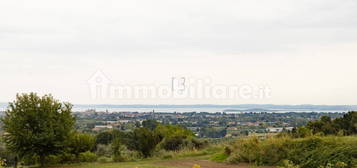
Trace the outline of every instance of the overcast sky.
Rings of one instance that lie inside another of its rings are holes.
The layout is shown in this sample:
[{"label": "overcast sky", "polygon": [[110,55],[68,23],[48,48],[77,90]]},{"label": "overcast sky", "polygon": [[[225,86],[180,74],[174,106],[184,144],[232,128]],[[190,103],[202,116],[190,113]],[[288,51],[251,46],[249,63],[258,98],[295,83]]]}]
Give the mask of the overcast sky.
[{"label": "overcast sky", "polygon": [[[271,104],[357,104],[357,0],[205,0],[142,0],[120,1],[98,0],[63,0],[59,1],[39,0],[0,0],[0,102],[12,101],[17,93],[34,91],[41,94],[52,93],[56,98],[74,103],[149,104],[243,104],[248,103]],[[263,99],[164,99],[160,98],[146,99],[92,99],[87,82],[99,69],[114,83],[123,83],[130,85],[170,84],[172,76],[180,76],[211,79],[211,85],[238,85],[243,83],[254,86],[267,85],[271,90],[271,97]]]}]

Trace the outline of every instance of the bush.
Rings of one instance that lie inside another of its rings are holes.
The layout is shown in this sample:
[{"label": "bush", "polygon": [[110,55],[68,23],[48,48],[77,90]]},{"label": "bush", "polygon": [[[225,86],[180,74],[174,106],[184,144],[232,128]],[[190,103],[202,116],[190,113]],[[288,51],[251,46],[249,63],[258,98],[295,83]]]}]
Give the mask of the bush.
[{"label": "bush", "polygon": [[151,156],[156,146],[161,140],[159,136],[154,132],[146,128],[137,128],[132,132],[128,134],[128,141],[124,144],[131,150],[135,150],[141,152],[144,157],[148,157]]},{"label": "bush", "polygon": [[168,137],[193,137],[194,135],[194,133],[190,130],[182,127],[178,125],[159,125],[155,130],[155,131],[159,136],[163,138]]},{"label": "bush", "polygon": [[95,143],[95,139],[92,135],[84,133],[75,133],[70,137],[69,141],[69,145],[68,148],[70,153],[77,155],[79,155],[79,154],[87,151],[91,151],[93,148]]},{"label": "bush", "polygon": [[219,162],[223,162],[230,156],[228,154],[224,153],[217,153],[219,154],[215,154],[211,159],[212,161]]},{"label": "bush", "polygon": [[111,150],[113,154],[113,161],[117,162],[130,161],[134,161],[140,158],[141,158],[140,152],[136,151],[129,150],[126,146],[121,144],[120,140],[117,138],[115,139],[114,139],[112,144],[111,146]]},{"label": "bush", "polygon": [[124,157],[122,155],[123,146],[120,141],[120,139],[116,138],[115,140],[114,138],[112,145],[111,144],[112,148],[113,156],[113,161],[118,162],[120,162],[125,161]]},{"label": "bush", "polygon": [[106,132],[102,132],[97,135],[96,134],[95,140],[96,138],[95,143],[96,144],[102,144],[107,145],[111,143],[113,138],[113,136],[111,132],[109,131],[104,131]]},{"label": "bush", "polygon": [[50,155],[45,158],[45,163],[51,165],[62,163],[60,162],[62,161],[60,156],[54,155]]},{"label": "bush", "polygon": [[119,155],[113,155],[112,159],[113,159],[114,162],[121,162],[125,161],[125,158],[123,156]]},{"label": "bush", "polygon": [[[45,163],[49,165],[59,164],[68,163],[74,163],[79,161],[77,157],[74,154],[66,152],[62,152],[62,153],[55,155],[50,155],[45,157]],[[28,156],[22,159],[26,166],[27,165],[33,165],[39,163],[39,157],[37,156],[32,156],[30,157]]]},{"label": "bush", "polygon": [[112,146],[110,145],[98,144],[96,147],[96,155],[99,156],[104,156],[109,157],[111,156],[113,152],[112,151]]},{"label": "bush", "polygon": [[31,165],[37,164],[39,158],[37,157],[39,156],[34,155],[32,156],[24,156],[22,159],[22,164],[26,166]]},{"label": "bush", "polygon": [[98,160],[98,162],[102,163],[106,163],[111,162],[111,158],[103,156],[101,157],[100,157],[96,160]]},{"label": "bush", "polygon": [[173,137],[167,137],[161,142],[160,147],[165,150],[168,151],[178,151],[184,148],[193,149],[201,149],[208,145],[207,141],[203,141],[193,138],[182,136],[175,136]]},{"label": "bush", "polygon": [[259,161],[260,153],[257,151],[261,151],[260,150],[259,140],[255,137],[251,138],[239,139],[237,143],[233,144],[233,147],[231,148],[235,149],[234,154],[230,159],[229,157],[230,162],[234,162],[235,163],[240,162],[244,162],[253,163]]},{"label": "bush", "polygon": [[79,156],[79,160],[82,162],[93,162],[97,161],[97,157],[96,154],[88,151],[86,152],[80,153]]},{"label": "bush", "polygon": [[7,166],[11,166],[15,164],[16,160],[16,154],[15,154],[9,150],[8,150],[4,144],[0,144],[0,158],[5,160],[4,163]]},{"label": "bush", "polygon": [[356,158],[357,154],[357,137],[314,137],[294,139],[284,137],[278,138],[269,138],[265,140],[260,140],[254,137],[252,138],[240,139],[231,146],[232,151],[231,156],[227,159],[231,162],[243,162],[256,163],[259,165],[276,165],[286,159],[287,159],[299,165],[303,168],[317,168],[321,166],[327,166],[328,164],[335,165],[338,163],[345,163],[349,167],[353,167],[355,163],[353,163],[353,158]]},{"label": "bush", "polygon": [[194,148],[197,149],[201,149],[207,146],[208,145],[208,141],[204,140],[205,141],[201,140],[200,140],[193,138],[192,140],[191,138],[191,143],[192,143]]},{"label": "bush", "polygon": [[334,165],[339,162],[343,162],[347,164],[347,167],[353,167],[352,159],[357,157],[357,137],[313,137],[311,138],[303,139],[299,139],[292,141],[287,144],[287,147],[293,149],[289,151],[288,156],[289,160],[293,161],[294,163],[298,163],[302,168],[325,166],[330,163]]},{"label": "bush", "polygon": [[292,162],[288,160],[284,160],[281,165],[281,166],[276,167],[279,168],[300,168],[300,166],[296,165]]},{"label": "bush", "polygon": [[[49,155],[44,158],[44,161],[46,165],[64,164],[69,163],[76,163],[81,161],[85,162],[84,156],[85,158],[87,152],[81,153],[77,156],[74,154],[67,152],[63,152],[56,155]],[[21,160],[24,165],[34,165],[39,164],[40,161],[39,156],[35,155],[33,156],[26,156],[21,159],[23,160]],[[95,153],[94,156],[96,157]],[[91,153],[90,151],[89,153]]]},{"label": "bush", "polygon": [[121,148],[121,155],[124,159],[126,161],[133,161],[143,158],[142,154],[140,152],[136,151],[130,150],[125,146],[123,145]]},{"label": "bush", "polygon": [[172,159],[174,156],[174,154],[170,153],[167,153],[163,154],[161,158],[164,159]]},{"label": "bush", "polygon": [[166,150],[171,151],[176,151],[180,149],[182,147],[188,144],[186,143],[185,145],[185,138],[187,137],[178,136],[174,136],[176,137],[167,138],[166,137],[162,143],[162,147]]}]

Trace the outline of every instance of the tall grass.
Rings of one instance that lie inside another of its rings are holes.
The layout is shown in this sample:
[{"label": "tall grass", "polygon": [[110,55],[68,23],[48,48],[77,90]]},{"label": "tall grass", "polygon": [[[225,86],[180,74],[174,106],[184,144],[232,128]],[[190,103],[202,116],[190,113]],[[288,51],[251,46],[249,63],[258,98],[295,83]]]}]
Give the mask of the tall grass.
[{"label": "tall grass", "polygon": [[342,137],[330,136],[328,137],[312,137],[295,139],[287,137],[272,137],[264,140],[260,140],[256,137],[240,139],[229,146],[231,152],[228,161],[233,162],[245,162],[254,163],[260,165],[279,165],[285,160],[289,160],[303,168],[317,168],[321,166],[336,165],[343,163],[348,167],[356,167],[357,149],[357,136],[347,137]]},{"label": "tall grass", "polygon": [[216,154],[219,150],[223,149],[223,145],[221,144],[211,144],[202,149],[186,148],[182,148],[181,150],[175,151],[171,151],[161,150],[154,152],[154,156],[152,157],[159,159],[173,159],[191,157],[205,157],[209,158],[214,154]]}]

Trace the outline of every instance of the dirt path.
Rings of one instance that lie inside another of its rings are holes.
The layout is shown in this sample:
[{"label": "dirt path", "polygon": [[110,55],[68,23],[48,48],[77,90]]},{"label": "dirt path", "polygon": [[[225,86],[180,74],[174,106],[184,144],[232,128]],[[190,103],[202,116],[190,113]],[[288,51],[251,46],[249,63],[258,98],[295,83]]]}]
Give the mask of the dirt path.
[{"label": "dirt path", "polygon": [[[250,168],[249,164],[237,164],[239,165],[233,164],[219,163],[206,160],[190,159],[185,159],[183,160],[176,160],[166,161],[162,161],[155,163],[155,165],[170,166],[176,167],[179,168],[193,168],[191,167],[195,164],[197,164],[201,166],[201,168]],[[262,167],[259,168],[273,168],[275,167],[264,166]]]}]

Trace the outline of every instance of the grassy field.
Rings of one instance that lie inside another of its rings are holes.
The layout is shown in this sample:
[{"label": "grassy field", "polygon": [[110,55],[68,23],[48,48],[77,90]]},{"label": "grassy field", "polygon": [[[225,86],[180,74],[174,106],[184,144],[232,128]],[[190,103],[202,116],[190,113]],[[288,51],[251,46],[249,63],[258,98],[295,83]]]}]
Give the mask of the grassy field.
[{"label": "grassy field", "polygon": [[[278,165],[282,160],[287,159],[295,163],[299,163],[301,167],[319,167],[319,165],[325,165],[328,163],[342,162],[347,165],[343,167],[354,167],[355,158],[351,160],[356,153],[356,136],[344,137],[329,136],[327,137],[314,137],[294,139],[284,137],[280,138],[271,138],[261,141],[256,140],[253,138],[248,138],[228,143],[217,145],[213,145],[203,150],[182,150],[178,152],[159,152],[151,158],[141,160],[124,162],[104,162],[82,163],[52,166],[52,168],[194,168],[245,168],[258,167],[256,165]],[[231,150],[231,155],[223,154],[226,150],[227,144]],[[261,168],[271,168],[276,166],[261,166]],[[251,166],[248,164],[249,160],[243,159],[250,159]],[[312,160],[308,158],[313,158]],[[233,160],[238,160],[237,162]]]},{"label": "grassy field", "polygon": [[171,166],[163,166],[157,165],[157,161],[153,160],[149,160],[147,161],[130,162],[114,163],[97,163],[99,162],[93,163],[74,164],[72,165],[63,165],[57,166],[54,168],[175,168]]},{"label": "grassy field", "polygon": [[176,153],[175,152],[162,154],[163,155],[152,157],[154,158],[144,159],[139,161],[123,162],[116,162],[101,163],[99,162],[89,163],[71,164],[67,165],[51,166],[54,168],[179,168],[183,168],[187,167],[190,168],[194,166],[192,165],[198,164],[203,161],[208,162],[212,162],[209,161],[214,151],[211,151],[218,148],[209,148],[208,150],[200,151],[183,151]]},{"label": "grassy field", "polygon": [[[88,163],[74,164],[66,165],[52,166],[52,168],[191,168],[195,166],[193,165],[198,165],[202,168],[248,168],[253,167],[248,164],[233,164],[219,163],[212,160],[213,156],[218,153],[217,152],[222,150],[222,146],[215,146],[202,151],[182,151],[178,153],[171,153],[169,159],[162,159],[167,158],[167,154],[160,157],[151,158],[138,161],[128,162],[124,162],[114,163],[116,162],[102,163],[98,162],[92,163]],[[261,168],[273,168],[265,166]]]},{"label": "grassy field", "polygon": [[[248,164],[233,164],[219,163],[204,159],[204,158],[200,157],[197,157],[193,158],[178,159],[162,160],[154,160],[156,159],[141,161],[133,162],[111,163],[87,163],[81,164],[63,165],[52,167],[53,168],[193,168],[195,164],[196,166],[198,165],[202,168],[250,168],[255,166],[251,166]],[[264,166],[262,167],[259,168],[272,168],[274,167]],[[194,167],[197,168],[199,167]]]}]

